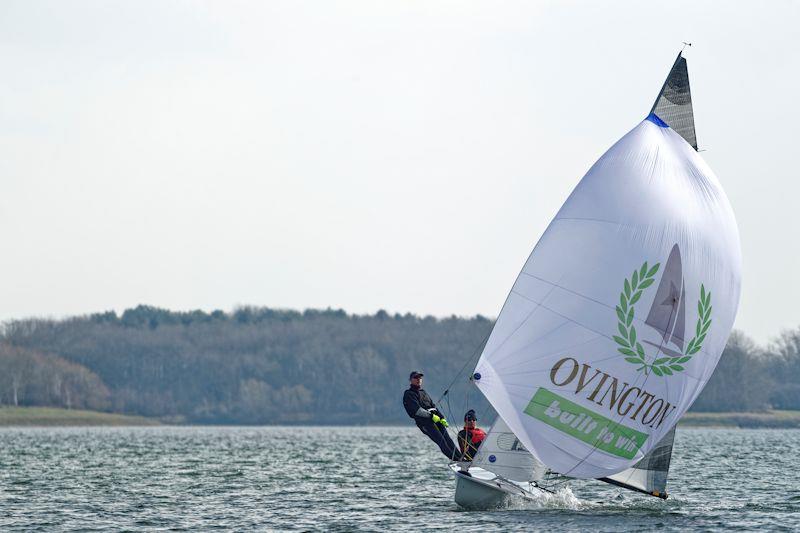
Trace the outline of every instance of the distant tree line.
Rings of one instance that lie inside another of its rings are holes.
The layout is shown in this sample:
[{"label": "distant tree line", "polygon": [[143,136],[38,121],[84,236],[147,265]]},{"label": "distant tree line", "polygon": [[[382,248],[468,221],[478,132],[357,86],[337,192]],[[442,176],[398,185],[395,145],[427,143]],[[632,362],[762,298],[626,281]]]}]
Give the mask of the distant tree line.
[{"label": "distant tree line", "polygon": [[[256,424],[271,423],[308,423],[341,424],[396,423],[406,420],[400,401],[410,370],[424,370],[427,389],[436,399],[450,386],[441,404],[458,417],[468,406],[484,414],[489,405],[465,378],[494,322],[481,316],[440,318],[393,314],[352,315],[340,310],[308,310],[304,312],[246,307],[231,312],[175,312],[143,305],[119,314],[110,312],[61,320],[31,319],[6,322],[0,337],[0,403],[7,405],[42,405],[91,409],[149,416],[175,422]],[[767,348],[758,347],[741,332],[733,333],[718,368],[693,408],[704,411],[753,411],[767,408],[800,409],[800,329],[787,332]]]}]

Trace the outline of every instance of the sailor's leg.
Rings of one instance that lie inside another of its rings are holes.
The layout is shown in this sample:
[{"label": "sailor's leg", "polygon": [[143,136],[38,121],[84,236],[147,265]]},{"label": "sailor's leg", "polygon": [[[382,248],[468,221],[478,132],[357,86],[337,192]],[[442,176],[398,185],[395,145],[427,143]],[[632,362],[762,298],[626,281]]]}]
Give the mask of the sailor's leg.
[{"label": "sailor's leg", "polygon": [[460,452],[452,440],[447,429],[442,426],[437,425],[444,440],[447,446],[448,450],[446,454],[450,459],[454,460],[458,460],[460,456]]},{"label": "sailor's leg", "polygon": [[457,454],[452,441],[449,437],[444,429],[440,430],[441,429],[430,421],[418,423],[419,429],[429,437],[440,449],[445,456],[452,460]]}]

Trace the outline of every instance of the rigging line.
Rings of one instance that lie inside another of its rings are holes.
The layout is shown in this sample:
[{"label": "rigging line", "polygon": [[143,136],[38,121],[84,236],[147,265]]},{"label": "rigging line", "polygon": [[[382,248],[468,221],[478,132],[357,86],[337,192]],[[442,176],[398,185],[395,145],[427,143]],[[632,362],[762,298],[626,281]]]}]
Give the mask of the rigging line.
[{"label": "rigging line", "polygon": [[[501,315],[502,317],[503,312],[508,304],[511,296],[513,292],[513,288],[516,283],[519,279],[522,272],[524,272],[525,267],[534,255],[537,249],[543,238],[550,228],[548,227],[540,237],[523,264],[523,265],[508,294],[498,315],[498,319]],[[495,320],[495,323],[487,336],[484,340],[484,342],[486,341],[493,331],[497,324],[497,320]],[[508,338],[502,342],[498,348],[508,340]],[[511,335],[515,333],[518,328],[519,330],[520,324]],[[526,322],[530,315],[525,318]],[[455,377],[453,381],[455,383]],[[547,296],[545,297],[549,296],[549,292]],[[447,392],[445,390],[445,395]]]},{"label": "rigging line", "polygon": [[[601,335],[596,335],[586,340],[582,340],[576,343],[545,352],[529,353],[526,362],[531,363],[550,357],[561,351],[565,352],[572,351],[580,347],[593,342],[597,340]],[[497,373],[501,371],[505,368],[500,364],[513,355],[516,355],[525,351],[532,346],[561,328],[569,324],[567,321],[563,321],[555,328],[532,340],[518,349],[507,354],[503,357],[497,359],[492,362],[492,366]],[[528,372],[514,372],[515,375],[523,374]]]},{"label": "rigging line", "polygon": [[[493,358],[492,367],[496,369],[501,368],[501,363],[510,357],[526,350],[535,344],[543,340],[568,324],[566,321],[562,321],[554,327],[544,332],[536,338],[531,339],[517,350],[511,351],[500,357]],[[532,318],[532,314],[525,318],[522,325],[526,324],[528,320]],[[519,330],[517,329],[508,336],[507,340],[509,339]],[[531,362],[535,361],[538,358],[533,358],[528,360]],[[541,308],[541,305],[537,305],[537,308],[533,312]],[[496,351],[489,355],[492,355],[498,351]]]},{"label": "rigging line", "polygon": [[444,397],[448,395],[450,389],[469,364],[475,357],[481,353],[489,337],[494,329],[494,325],[490,330],[484,337],[481,342],[471,355],[465,362],[459,371],[454,377],[440,397],[438,399],[436,403],[439,403]]},{"label": "rigging line", "polygon": [[[454,418],[453,413],[450,402],[450,398],[448,395],[445,400],[447,405],[447,415],[452,421]],[[451,430],[449,426],[444,429],[449,435],[452,430],[455,435],[457,443],[458,437],[458,433],[456,429]],[[454,457],[450,459],[453,461],[457,461],[461,459],[460,448],[455,450],[460,453],[458,459]]]},{"label": "rigging line", "polygon": [[554,219],[553,218],[553,222],[560,221],[569,221],[590,222],[594,222],[604,224],[608,224],[615,225],[627,229],[631,229],[635,227],[634,225],[630,224],[626,224],[616,221],[608,220],[586,217],[558,217]]},{"label": "rigging line", "polygon": [[541,307],[559,316],[564,319],[569,321],[581,327],[598,335],[606,338],[613,341],[612,337],[611,337],[601,332],[591,328],[567,316],[562,314],[555,310],[547,306],[542,302],[537,302],[531,298],[530,298],[525,295],[520,293],[515,293],[520,296],[534,303],[536,303]]},{"label": "rigging line", "polygon": [[[525,299],[537,304],[546,310],[551,312],[556,315],[600,336],[604,337],[610,340],[614,340],[610,336],[587,326],[567,316],[560,313],[554,309],[546,305],[542,302],[539,302],[519,292],[513,291],[516,294]],[[703,347],[696,353],[703,353],[707,355],[710,354]],[[645,322],[640,318],[633,318],[640,324],[645,324]],[[701,378],[695,378],[693,379],[701,380]],[[663,347],[663,343],[659,348]],[[610,309],[610,307],[603,305]]]},{"label": "rigging line", "polygon": [[[551,368],[545,368],[537,370],[515,371],[513,376],[518,376],[534,374],[538,374],[550,372]],[[613,355],[600,359],[594,359],[593,364],[601,363],[620,358],[619,355]],[[567,347],[562,350],[554,351],[547,354],[539,358],[530,360],[533,362],[539,359],[544,359],[545,357],[554,355],[560,351],[569,352],[573,347]],[[580,346],[595,341],[598,337],[597,336],[587,341],[574,346]],[[519,387],[524,385],[515,385]],[[514,384],[509,384],[509,386]]]},{"label": "rigging line", "polygon": [[563,286],[557,284],[545,279],[535,275],[523,272],[523,274],[547,284],[549,284],[559,288],[565,291],[595,303],[604,307],[608,309],[615,310],[615,308],[601,301],[595,299]]},{"label": "rigging line", "polygon": [[[464,433],[464,445],[462,451],[461,442],[458,440],[459,448],[462,452],[462,460],[466,456],[468,451],[470,451],[469,445],[472,441],[471,436],[468,442],[467,439],[469,434],[466,430],[465,424],[463,427]],[[467,410],[471,409],[469,408],[469,398],[472,384],[472,380],[470,380],[470,384],[467,386],[465,393],[465,404],[462,412],[466,414]]]},{"label": "rigging line", "polygon": [[[502,347],[510,338],[514,336],[519,329],[523,326],[540,307],[548,309],[543,303],[532,299],[519,292],[514,290],[513,285],[506,300],[506,304],[513,293],[537,305],[525,316],[525,317],[515,329],[511,332],[508,335],[495,349],[492,353],[494,353]],[[551,284],[552,286],[542,300],[545,301],[555,289],[557,285]],[[520,277],[524,272],[525,271],[520,271]],[[501,313],[498,317],[502,316],[502,309]],[[497,323],[495,320],[495,327]],[[514,284],[516,286],[516,280]]]}]

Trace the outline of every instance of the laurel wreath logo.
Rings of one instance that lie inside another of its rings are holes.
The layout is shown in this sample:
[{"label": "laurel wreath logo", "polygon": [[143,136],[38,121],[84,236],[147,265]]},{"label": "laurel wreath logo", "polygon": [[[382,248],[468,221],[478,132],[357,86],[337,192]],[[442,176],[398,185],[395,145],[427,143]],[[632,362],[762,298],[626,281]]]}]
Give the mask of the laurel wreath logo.
[{"label": "laurel wreath logo", "polygon": [[638,342],[636,329],[633,323],[635,312],[634,306],[640,299],[644,290],[654,284],[654,278],[660,267],[659,262],[648,269],[648,263],[644,262],[640,268],[634,271],[631,277],[624,280],[623,290],[620,294],[620,302],[615,308],[618,320],[618,329],[621,336],[612,336],[618,345],[618,351],[624,355],[627,362],[638,365],[637,371],[644,371],[646,375],[651,371],[658,376],[670,376],[685,369],[683,365],[689,361],[701,348],[711,324],[711,293],[706,291],[702,283],[700,297],[698,301],[698,319],[696,325],[694,337],[690,340],[682,357],[663,357],[656,359],[651,363],[646,363],[646,355],[642,345]]}]

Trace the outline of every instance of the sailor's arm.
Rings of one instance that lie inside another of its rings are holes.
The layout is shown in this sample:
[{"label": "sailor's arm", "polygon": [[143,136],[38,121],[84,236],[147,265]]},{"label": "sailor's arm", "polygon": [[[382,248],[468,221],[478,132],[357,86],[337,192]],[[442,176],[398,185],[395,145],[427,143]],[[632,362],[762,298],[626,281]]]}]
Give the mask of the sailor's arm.
[{"label": "sailor's arm", "polygon": [[420,406],[418,398],[410,391],[406,391],[403,399],[403,403],[408,415],[413,418],[431,418],[431,413]]}]

